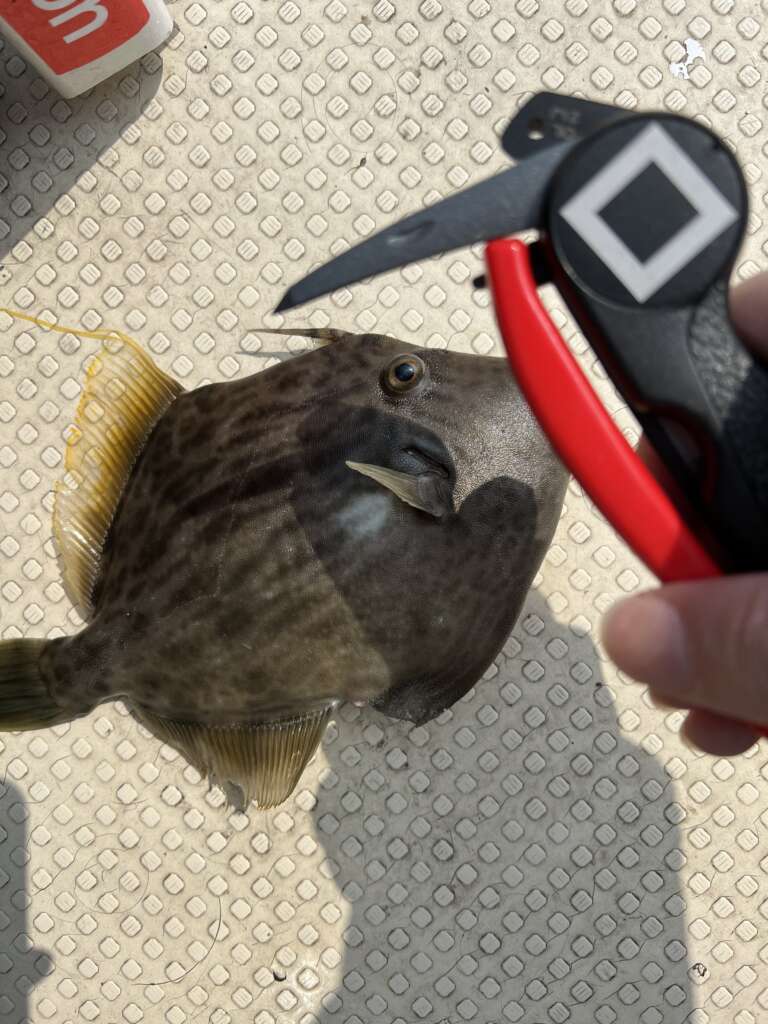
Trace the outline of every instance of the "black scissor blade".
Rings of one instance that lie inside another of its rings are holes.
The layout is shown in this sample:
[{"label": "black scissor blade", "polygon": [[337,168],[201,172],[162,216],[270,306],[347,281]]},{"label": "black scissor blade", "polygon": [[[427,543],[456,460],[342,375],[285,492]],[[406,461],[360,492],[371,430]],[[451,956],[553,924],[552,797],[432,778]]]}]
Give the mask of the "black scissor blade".
[{"label": "black scissor blade", "polygon": [[569,142],[554,146],[522,163],[404,219],[343,253],[317,269],[288,289],[275,311],[281,312],[375,275],[433,256],[484,241],[514,234],[540,225],[544,198],[553,173],[573,144]]}]

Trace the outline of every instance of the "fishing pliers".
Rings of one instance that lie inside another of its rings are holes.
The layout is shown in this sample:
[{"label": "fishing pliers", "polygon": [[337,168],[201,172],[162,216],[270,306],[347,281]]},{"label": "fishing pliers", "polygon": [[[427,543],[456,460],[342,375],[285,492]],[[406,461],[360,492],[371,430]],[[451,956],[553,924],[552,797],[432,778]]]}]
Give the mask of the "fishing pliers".
[{"label": "fishing pliers", "polygon": [[[768,369],[751,355],[731,325],[728,302],[729,277],[746,229],[748,202],[743,172],[729,147],[702,122],[663,112],[637,112],[563,95],[541,92],[524,104],[504,133],[500,143],[516,165],[398,222],[331,260],[290,288],[277,309],[282,311],[361,280],[434,255],[485,241],[486,274],[478,283],[490,288],[500,331],[515,377],[556,451],[619,534],[662,581],[687,580],[768,568]],[[666,490],[630,445],[598,397],[540,301],[538,287],[552,282],[676,485]],[[536,228],[539,238],[529,246],[511,236]]]}]

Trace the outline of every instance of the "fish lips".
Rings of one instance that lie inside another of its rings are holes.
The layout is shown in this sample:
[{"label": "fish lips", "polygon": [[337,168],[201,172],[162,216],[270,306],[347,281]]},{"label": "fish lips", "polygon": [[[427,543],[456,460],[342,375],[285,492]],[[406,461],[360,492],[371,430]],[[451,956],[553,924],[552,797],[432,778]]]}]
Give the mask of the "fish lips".
[{"label": "fish lips", "polygon": [[410,419],[391,412],[369,407],[355,407],[333,402],[306,418],[299,431],[305,467],[309,472],[326,470],[335,462],[341,477],[348,477],[350,472],[346,465],[347,461],[371,464],[414,475],[433,473],[447,480],[454,487],[458,476],[455,463],[445,444],[437,434]]},{"label": "fish lips", "polygon": [[403,472],[418,475],[428,473],[437,475],[450,482],[455,483],[455,470],[452,459],[443,445],[439,442],[433,443],[422,438],[409,444],[405,447],[392,453],[390,459],[392,464],[390,468]]},{"label": "fish lips", "polygon": [[418,476],[424,474],[433,474],[443,478],[453,487],[456,481],[456,469],[452,456],[441,439],[430,431],[410,421],[387,414],[383,414],[388,422],[387,440],[383,450],[378,451],[360,447],[352,457],[357,461],[377,463],[393,470]]}]

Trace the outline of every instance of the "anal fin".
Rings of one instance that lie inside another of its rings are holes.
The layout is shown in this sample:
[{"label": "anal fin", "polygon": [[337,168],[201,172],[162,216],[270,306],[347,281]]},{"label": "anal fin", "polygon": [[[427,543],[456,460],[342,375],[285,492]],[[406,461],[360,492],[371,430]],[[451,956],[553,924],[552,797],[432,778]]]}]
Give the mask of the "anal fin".
[{"label": "anal fin", "polygon": [[131,709],[136,719],[159,739],[180,752],[202,774],[209,777],[224,790],[229,803],[241,811],[253,800],[261,809],[273,808],[284,802],[293,792],[306,766],[318,747],[336,704],[329,704],[299,716],[267,722],[226,725],[210,725],[165,719],[137,706]]}]

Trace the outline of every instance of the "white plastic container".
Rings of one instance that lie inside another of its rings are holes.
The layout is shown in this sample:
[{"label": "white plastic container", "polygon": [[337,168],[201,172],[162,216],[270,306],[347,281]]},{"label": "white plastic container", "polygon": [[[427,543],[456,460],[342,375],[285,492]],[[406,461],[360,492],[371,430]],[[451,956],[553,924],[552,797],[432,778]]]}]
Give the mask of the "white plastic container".
[{"label": "white plastic container", "polygon": [[174,21],[162,0],[0,0],[0,31],[63,97],[75,97],[118,72],[161,44],[171,33]]}]

